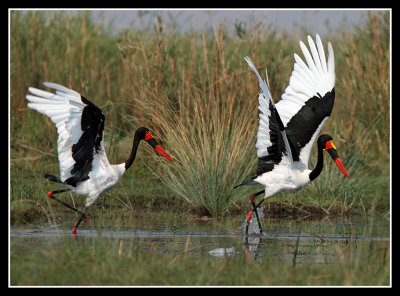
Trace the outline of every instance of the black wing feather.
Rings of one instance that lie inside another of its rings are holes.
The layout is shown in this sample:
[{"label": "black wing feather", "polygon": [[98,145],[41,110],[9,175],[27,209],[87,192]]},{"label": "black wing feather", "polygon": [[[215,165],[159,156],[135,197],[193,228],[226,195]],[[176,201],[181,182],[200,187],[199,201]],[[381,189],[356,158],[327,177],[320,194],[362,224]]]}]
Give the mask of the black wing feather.
[{"label": "black wing feather", "polygon": [[287,155],[287,153],[282,133],[284,131],[284,127],[279,115],[279,114],[271,101],[269,103],[270,114],[269,117],[269,130],[270,140],[272,144],[271,146],[267,148],[268,152],[268,156],[258,157],[258,163],[257,176],[261,175],[266,172],[273,170],[275,164],[279,164],[282,159],[282,155]]},{"label": "black wing feather", "polygon": [[268,156],[259,157],[257,170],[255,176],[240,184],[234,187],[235,188],[239,186],[246,185],[254,185],[259,183],[254,182],[253,180],[264,173],[268,172],[273,170],[275,165],[280,163],[282,159],[282,155],[287,155],[287,152],[282,133],[284,130],[284,126],[282,122],[278,112],[273,103],[270,100],[269,105],[270,112],[269,119],[269,130],[270,140],[272,145],[267,148],[268,152]]},{"label": "black wing feather", "polygon": [[70,172],[72,176],[64,182],[75,187],[77,182],[83,181],[89,179],[89,173],[92,169],[92,164],[94,153],[97,153],[101,148],[101,142],[103,139],[103,134],[105,121],[105,117],[102,112],[101,109],[81,95],[81,101],[87,105],[82,111],[81,124],[82,135],[77,143],[72,146],[72,156],[75,161],[75,164]]},{"label": "black wing feather", "polygon": [[319,94],[306,101],[304,106],[290,119],[285,129],[288,140],[292,153],[293,161],[299,161],[299,156],[302,148],[309,142],[323,120],[327,117],[329,117],[333,108],[335,96],[335,87],[330,92],[326,93],[323,97]]}]

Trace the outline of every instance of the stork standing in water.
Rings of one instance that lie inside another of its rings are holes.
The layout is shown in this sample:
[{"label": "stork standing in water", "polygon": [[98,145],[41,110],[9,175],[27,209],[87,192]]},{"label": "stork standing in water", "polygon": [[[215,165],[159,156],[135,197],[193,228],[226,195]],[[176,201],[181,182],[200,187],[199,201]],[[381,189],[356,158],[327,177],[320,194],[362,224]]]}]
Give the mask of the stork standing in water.
[{"label": "stork standing in water", "polygon": [[[152,136],[147,128],[143,127],[138,128],[135,133],[131,152],[127,160],[123,163],[115,165],[110,164],[105,153],[104,144],[104,133],[105,117],[100,108],[78,93],[63,86],[54,83],[44,82],[45,86],[56,90],[56,94],[30,87],[29,91],[34,95],[27,95],[28,107],[48,116],[56,124],[58,135],[58,154],[60,169],[60,180],[54,176],[46,174],[45,178],[65,188],[64,190],[50,191],[48,196],[80,214],[79,218],[72,232],[75,234],[80,223],[87,220],[85,212],[98,198],[100,194],[109,190],[117,183],[134,161],[140,141],[144,140],[149,144],[161,155],[171,161],[174,161]],[[56,193],[66,192],[71,191],[79,195],[86,196],[85,210],[81,211],[55,197]]]},{"label": "stork standing in water", "polygon": [[[266,75],[267,82],[263,81],[249,57],[244,58],[257,76],[261,91],[258,98],[259,102],[260,118],[256,144],[258,160],[258,168],[255,176],[241,184],[236,186],[261,184],[265,186],[265,189],[251,195],[252,210],[247,214],[247,221],[246,234],[248,234],[249,223],[253,212],[256,216],[260,232],[262,231],[257,211],[262,202],[280,192],[294,193],[303,188],[320,175],[323,167],[323,150],[327,151],[341,171],[348,179],[349,177],[337,152],[331,136],[324,134],[317,139],[318,159],[316,167],[312,170],[307,168],[312,147],[324,124],[330,116],[334,104],[335,92],[335,78],[334,55],[332,45],[328,42],[328,61],[326,62],[324,50],[320,37],[316,34],[316,45],[309,35],[308,42],[311,51],[311,55],[304,43],[300,41],[300,46],[306,60],[307,66],[298,55],[294,54],[295,62],[294,69],[290,78],[290,82],[279,102],[274,104],[269,88],[267,72]],[[263,199],[255,205],[255,196],[265,193]]]}]

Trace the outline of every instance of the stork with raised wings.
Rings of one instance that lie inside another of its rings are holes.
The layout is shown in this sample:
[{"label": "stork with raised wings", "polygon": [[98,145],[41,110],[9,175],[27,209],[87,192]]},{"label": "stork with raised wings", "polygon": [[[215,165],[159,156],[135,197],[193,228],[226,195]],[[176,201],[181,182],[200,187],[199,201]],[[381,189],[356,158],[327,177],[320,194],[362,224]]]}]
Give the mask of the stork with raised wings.
[{"label": "stork with raised wings", "polygon": [[[27,95],[28,107],[48,116],[56,124],[58,135],[58,154],[60,173],[60,179],[52,175],[46,174],[45,178],[67,189],[48,192],[48,196],[80,214],[79,218],[72,232],[75,234],[82,220],[87,221],[85,210],[96,201],[101,193],[106,192],[114,186],[134,161],[140,141],[144,140],[149,144],[161,155],[171,161],[174,161],[152,136],[146,127],[139,127],[135,133],[131,152],[126,162],[115,165],[110,164],[105,153],[104,144],[104,132],[105,118],[101,109],[77,92],[55,83],[44,82],[45,86],[56,90],[56,94],[30,87],[29,91],[34,95]],[[85,209],[82,211],[56,198],[54,194],[69,191],[86,197]]]},{"label": "stork with raised wings", "polygon": [[[324,50],[320,37],[316,34],[316,45],[309,35],[308,42],[312,54],[300,40],[300,46],[304,55],[307,65],[303,61],[298,55],[294,54],[295,62],[294,69],[290,78],[290,82],[279,102],[275,104],[271,95],[268,80],[268,75],[266,70],[266,83],[261,77],[250,59],[246,57],[245,59],[257,76],[261,91],[258,98],[259,102],[260,118],[256,144],[258,160],[258,166],[256,175],[241,184],[236,186],[262,184],[265,189],[251,195],[252,210],[247,214],[247,222],[246,235],[248,231],[249,222],[254,212],[256,216],[260,232],[262,231],[257,211],[262,202],[280,192],[294,193],[303,188],[320,175],[323,167],[323,150],[326,150],[344,175],[349,178],[348,174],[337,152],[331,136],[324,134],[318,137],[317,143],[318,159],[316,166],[313,170],[308,169],[309,157],[314,143],[324,124],[330,116],[334,104],[335,92],[335,78],[334,55],[332,45],[328,42],[328,61],[326,61]],[[264,198],[255,205],[255,196],[265,193]]]}]

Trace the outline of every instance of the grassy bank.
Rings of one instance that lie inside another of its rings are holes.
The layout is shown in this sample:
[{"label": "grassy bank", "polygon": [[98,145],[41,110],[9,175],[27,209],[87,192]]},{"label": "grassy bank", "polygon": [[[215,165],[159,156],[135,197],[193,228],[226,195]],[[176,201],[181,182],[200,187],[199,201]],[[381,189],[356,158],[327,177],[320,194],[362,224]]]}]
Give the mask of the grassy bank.
[{"label": "grassy bank", "polygon": [[[174,264],[175,255],[145,254],[122,256],[118,254],[119,246],[116,242],[106,248],[96,245],[86,250],[74,250],[50,251],[45,254],[24,253],[20,259],[28,263],[23,270],[11,264],[11,285],[71,285],[78,286],[82,285],[119,286],[246,286],[308,286],[313,285],[326,286],[340,286],[344,285],[355,286],[388,286],[390,271],[387,264],[389,252],[372,246],[371,256],[364,262],[349,264],[345,263],[348,258],[341,258],[342,262],[338,264],[321,266],[309,264],[303,265],[298,265],[294,268],[290,265],[281,264],[278,259],[270,258],[261,264],[255,261],[247,260],[244,256],[235,259],[206,257],[185,260],[181,258]],[[41,265],[45,266],[38,272],[36,265]],[[12,259],[20,255],[15,252]],[[154,270],[160,271],[155,274]]]}]

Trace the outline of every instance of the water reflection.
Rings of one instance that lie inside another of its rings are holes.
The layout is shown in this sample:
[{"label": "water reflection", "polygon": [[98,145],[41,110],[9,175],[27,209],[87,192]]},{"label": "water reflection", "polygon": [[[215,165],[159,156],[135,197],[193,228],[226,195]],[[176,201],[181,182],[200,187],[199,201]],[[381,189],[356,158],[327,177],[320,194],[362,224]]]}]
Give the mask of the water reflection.
[{"label": "water reflection", "polygon": [[120,255],[147,252],[191,256],[201,256],[214,257],[218,260],[223,257],[238,258],[244,257],[261,262],[267,258],[277,259],[286,264],[299,264],[303,263],[322,264],[333,262],[342,256],[351,254],[358,248],[360,244],[374,242],[387,245],[390,238],[390,229],[389,222],[384,220],[379,221],[351,220],[346,219],[313,221],[267,221],[263,220],[263,234],[258,233],[257,221],[251,223],[249,236],[244,235],[245,223],[234,227],[213,221],[205,223],[189,224],[173,224],[141,225],[135,224],[127,226],[112,227],[102,226],[87,226],[79,230],[75,238],[71,233],[69,226],[37,227],[13,227],[10,232],[11,252],[41,252],[49,249],[64,248],[66,244],[74,248],[87,248],[94,245],[110,243],[115,247],[115,251]]},{"label": "water reflection", "polygon": [[279,231],[279,227],[266,227],[261,235],[256,233],[244,238],[246,249],[246,256],[253,259],[261,262],[267,256],[280,259],[282,261],[293,265],[303,263],[320,264],[331,263],[337,261],[339,257],[344,258],[354,259],[357,248],[361,245],[366,245],[372,242],[380,243],[386,246],[390,239],[389,223],[387,221],[364,223],[367,221],[335,220],[324,220],[320,221],[297,223],[290,225],[284,225]]}]

